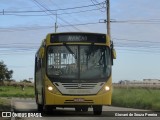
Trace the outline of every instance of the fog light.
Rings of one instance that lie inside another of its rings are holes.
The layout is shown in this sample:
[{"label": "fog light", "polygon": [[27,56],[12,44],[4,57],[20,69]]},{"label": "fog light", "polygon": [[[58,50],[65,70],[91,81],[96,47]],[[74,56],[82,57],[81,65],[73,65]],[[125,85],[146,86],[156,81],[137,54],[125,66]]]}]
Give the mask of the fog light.
[{"label": "fog light", "polygon": [[53,90],[53,87],[52,86],[48,86],[48,90],[51,91]]},{"label": "fog light", "polygon": [[108,91],[110,90],[110,87],[106,86],[105,85],[105,90]]}]

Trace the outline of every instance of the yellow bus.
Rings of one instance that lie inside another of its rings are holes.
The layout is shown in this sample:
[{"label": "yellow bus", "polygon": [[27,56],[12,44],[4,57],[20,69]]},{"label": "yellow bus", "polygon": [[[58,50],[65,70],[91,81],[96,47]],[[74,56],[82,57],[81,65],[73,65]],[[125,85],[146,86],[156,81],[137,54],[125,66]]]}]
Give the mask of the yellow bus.
[{"label": "yellow bus", "polygon": [[51,111],[57,107],[70,107],[75,108],[75,111],[88,111],[89,107],[93,108],[93,114],[97,115],[101,115],[103,105],[111,105],[112,87],[112,71],[113,60],[116,56],[114,51],[113,46],[106,34],[94,33],[70,32],[66,33],[54,33],[48,34],[44,40],[43,40],[41,45],[35,56],[35,95],[37,106],[38,111],[42,112],[43,111]]}]

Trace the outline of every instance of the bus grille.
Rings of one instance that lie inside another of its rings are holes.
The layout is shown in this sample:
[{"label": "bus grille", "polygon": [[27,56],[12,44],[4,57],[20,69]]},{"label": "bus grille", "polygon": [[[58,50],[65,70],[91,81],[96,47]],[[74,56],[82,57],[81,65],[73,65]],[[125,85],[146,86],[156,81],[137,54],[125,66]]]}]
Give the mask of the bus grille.
[{"label": "bus grille", "polygon": [[69,89],[93,89],[97,84],[83,83],[78,83],[80,84],[76,83],[77,84],[73,83],[74,84],[70,83],[64,83],[62,84],[64,88]]},{"label": "bus grille", "polygon": [[57,82],[53,82],[53,83],[57,88],[63,95],[93,95],[97,94],[99,90],[103,87],[104,83],[105,82],[91,83],[65,83]]}]

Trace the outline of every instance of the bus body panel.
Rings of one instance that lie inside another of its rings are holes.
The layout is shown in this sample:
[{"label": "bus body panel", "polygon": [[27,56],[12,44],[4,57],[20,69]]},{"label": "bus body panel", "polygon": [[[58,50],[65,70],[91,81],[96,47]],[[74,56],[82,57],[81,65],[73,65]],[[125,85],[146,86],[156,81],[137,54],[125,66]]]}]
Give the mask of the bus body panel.
[{"label": "bus body panel", "polygon": [[[53,89],[57,89],[56,88],[52,83],[47,77],[46,75],[45,83],[46,87],[45,85],[45,105],[111,105],[112,89],[111,79],[113,78],[110,77],[104,86],[110,86],[111,89],[110,90],[106,92],[103,87],[98,93],[99,94],[93,95],[76,95],[72,96],[68,95],[63,95],[59,92],[57,91],[59,90],[55,90],[58,92],[50,92],[47,87],[52,85]],[[85,100],[83,101],[76,101],[76,99],[79,100],[77,99],[81,100]]]},{"label": "bus body panel", "polygon": [[[100,95],[83,96],[68,96],[56,95],[52,93],[48,92],[47,94],[46,92],[46,101],[45,105],[111,105],[111,93],[108,93]],[[84,101],[78,101],[80,102],[75,101],[75,99],[84,99]]]}]

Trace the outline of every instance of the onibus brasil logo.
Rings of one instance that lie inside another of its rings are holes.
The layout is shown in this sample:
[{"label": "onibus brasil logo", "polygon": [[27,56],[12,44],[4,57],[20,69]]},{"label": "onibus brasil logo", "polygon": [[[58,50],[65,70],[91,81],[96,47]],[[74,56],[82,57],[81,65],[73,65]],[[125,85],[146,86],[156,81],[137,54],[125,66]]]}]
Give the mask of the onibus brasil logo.
[{"label": "onibus brasil logo", "polygon": [[2,117],[6,117],[4,118],[9,117],[42,117],[41,113],[22,113],[8,112],[2,112]]}]

